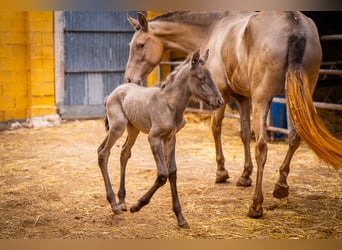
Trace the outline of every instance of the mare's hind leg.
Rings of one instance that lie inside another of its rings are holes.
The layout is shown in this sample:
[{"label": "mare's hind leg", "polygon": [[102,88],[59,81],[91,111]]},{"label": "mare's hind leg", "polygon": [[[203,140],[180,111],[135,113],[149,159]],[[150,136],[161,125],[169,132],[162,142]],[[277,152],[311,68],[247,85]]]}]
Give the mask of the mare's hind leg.
[{"label": "mare's hind leg", "polygon": [[274,197],[279,199],[287,197],[289,193],[289,187],[287,183],[287,179],[290,169],[290,162],[295,152],[299,146],[300,142],[300,138],[297,133],[293,127],[292,123],[290,121],[290,131],[288,139],[289,141],[289,147],[285,158],[279,170],[279,178],[276,184],[274,189],[273,194]]},{"label": "mare's hind leg", "polygon": [[113,124],[116,126],[111,126],[106,137],[98,149],[98,164],[101,170],[102,175],[104,180],[106,192],[106,197],[109,203],[111,204],[112,210],[115,214],[117,214],[121,213],[121,208],[117,206],[115,196],[108,173],[108,161],[110,153],[110,151],[115,142],[120,138],[124,131],[127,121],[122,121],[117,124]]},{"label": "mare's hind leg", "polygon": [[247,187],[251,186],[252,180],[250,177],[251,173],[252,175],[253,166],[251,157],[250,146],[251,137],[250,116],[250,98],[243,97],[239,96],[240,97],[236,97],[239,102],[240,124],[240,136],[242,141],[244,145],[245,160],[244,165],[244,169],[242,174],[237,182],[237,186],[242,186]]},{"label": "mare's hind leg", "polygon": [[225,160],[222,149],[221,135],[222,125],[222,121],[224,117],[224,115],[226,104],[219,109],[215,112],[214,113],[212,123],[212,131],[215,143],[216,155],[217,169],[216,174],[216,178],[215,182],[218,183],[222,183],[229,179],[229,175],[227,170],[225,168]]},{"label": "mare's hind leg", "polygon": [[249,209],[248,216],[253,218],[257,218],[263,216],[263,211],[262,204],[264,199],[263,194],[262,188],[264,167],[267,157],[267,153],[268,149],[266,138],[266,121],[267,113],[269,109],[271,101],[266,99],[265,97],[261,97],[257,98],[257,95],[253,103],[253,128],[255,133],[256,139],[255,154],[257,165],[257,175],[255,189],[253,197],[253,202]]},{"label": "mare's hind leg", "polygon": [[138,135],[140,131],[129,123],[128,122],[127,129],[127,133],[128,133],[126,141],[122,147],[120,158],[120,187],[118,193],[119,202],[119,206],[123,211],[127,211],[126,205],[125,202],[126,191],[125,186],[125,175],[127,162],[131,156],[131,149],[135,142]]},{"label": "mare's hind leg", "polygon": [[173,210],[177,218],[178,224],[180,227],[185,228],[189,228],[189,226],[182,213],[178,195],[177,186],[177,170],[175,158],[175,150],[176,136],[173,136],[171,140],[168,142],[167,149],[167,155],[169,171],[169,179],[172,196],[172,198]]},{"label": "mare's hind leg", "polygon": [[148,137],[148,138],[154,158],[156,163],[157,169],[157,177],[154,184],[130,209],[131,212],[138,212],[143,206],[147,205],[155,192],[162,186],[166,183],[168,176],[168,171],[165,160],[163,149],[162,141],[159,134],[155,136],[151,132]]}]

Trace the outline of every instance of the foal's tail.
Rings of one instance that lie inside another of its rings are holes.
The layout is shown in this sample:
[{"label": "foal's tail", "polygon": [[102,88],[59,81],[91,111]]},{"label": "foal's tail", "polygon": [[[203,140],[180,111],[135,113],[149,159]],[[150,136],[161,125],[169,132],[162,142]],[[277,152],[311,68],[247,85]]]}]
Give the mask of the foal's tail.
[{"label": "foal's tail", "polygon": [[342,143],[340,142],[330,134],[317,114],[312,98],[309,87],[309,82],[307,77],[301,64],[306,44],[306,41],[304,37],[294,33],[289,39],[288,44],[288,70],[286,76],[286,82],[285,84],[287,100],[292,121],[297,132],[306,142],[319,158],[320,158],[337,169],[342,169]]},{"label": "foal's tail", "polygon": [[109,131],[109,125],[107,113],[106,106],[107,101],[107,97],[106,96],[104,102],[105,114],[104,123],[106,131]]}]

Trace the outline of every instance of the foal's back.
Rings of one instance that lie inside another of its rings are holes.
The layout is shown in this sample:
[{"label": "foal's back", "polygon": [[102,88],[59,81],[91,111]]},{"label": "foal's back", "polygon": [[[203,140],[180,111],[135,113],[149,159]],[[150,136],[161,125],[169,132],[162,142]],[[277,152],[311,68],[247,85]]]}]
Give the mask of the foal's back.
[{"label": "foal's back", "polygon": [[156,99],[156,95],[160,90],[160,88],[154,87],[148,88],[131,83],[126,83],[117,87],[110,95],[106,101],[107,115],[110,121],[112,119],[116,120],[124,118],[126,122],[128,121],[135,127],[144,133],[149,133],[151,126],[151,117],[150,112],[154,110],[158,107]]}]

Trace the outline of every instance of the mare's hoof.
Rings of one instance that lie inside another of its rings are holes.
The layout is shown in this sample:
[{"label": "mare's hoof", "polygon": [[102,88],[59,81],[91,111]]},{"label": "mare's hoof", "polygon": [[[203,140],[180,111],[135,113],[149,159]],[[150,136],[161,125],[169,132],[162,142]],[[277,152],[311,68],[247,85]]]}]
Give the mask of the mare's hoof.
[{"label": "mare's hoof", "polygon": [[278,199],[280,199],[288,197],[289,193],[289,186],[286,184],[282,184],[276,183],[275,186],[273,193],[273,196]]},{"label": "mare's hoof", "polygon": [[252,179],[249,177],[245,178],[247,177],[243,177],[241,176],[237,182],[236,185],[239,186],[246,187],[250,187],[252,183]]},{"label": "mare's hoof", "polygon": [[190,229],[190,227],[187,222],[186,222],[179,224],[179,228],[180,227],[183,229]]},{"label": "mare's hoof", "polygon": [[256,207],[254,206],[256,205],[252,205],[249,207],[248,216],[251,218],[258,218],[262,217],[263,213],[263,209],[261,205],[260,205]]},{"label": "mare's hoof", "polygon": [[217,170],[216,174],[216,178],[215,183],[222,183],[227,182],[228,178],[229,180],[229,175],[227,170],[225,169],[223,170]]},{"label": "mare's hoof", "polygon": [[122,214],[123,211],[122,210],[120,206],[114,206],[116,207],[112,207],[112,209],[113,213],[117,215]]}]

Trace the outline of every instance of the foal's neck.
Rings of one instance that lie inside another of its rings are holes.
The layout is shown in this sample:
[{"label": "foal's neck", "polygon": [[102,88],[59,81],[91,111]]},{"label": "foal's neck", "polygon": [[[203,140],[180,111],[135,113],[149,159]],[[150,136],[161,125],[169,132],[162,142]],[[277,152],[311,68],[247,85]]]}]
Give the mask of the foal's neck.
[{"label": "foal's neck", "polygon": [[180,112],[184,112],[185,109],[188,102],[192,95],[188,86],[189,78],[189,74],[188,69],[184,67],[175,75],[173,81],[166,83],[164,87],[161,92],[162,98],[166,99],[170,106]]}]

